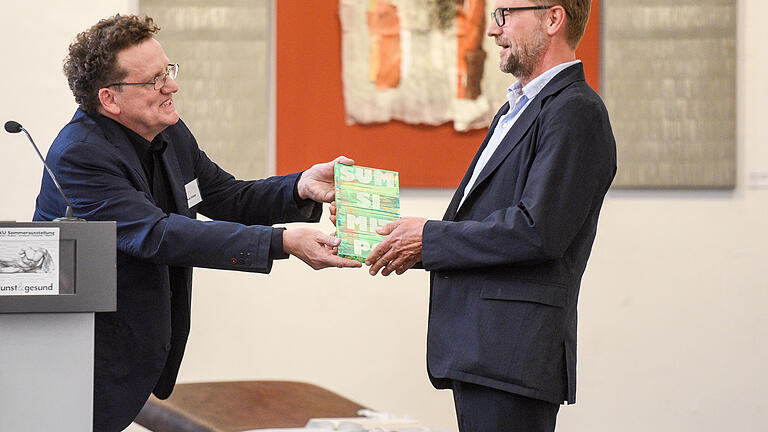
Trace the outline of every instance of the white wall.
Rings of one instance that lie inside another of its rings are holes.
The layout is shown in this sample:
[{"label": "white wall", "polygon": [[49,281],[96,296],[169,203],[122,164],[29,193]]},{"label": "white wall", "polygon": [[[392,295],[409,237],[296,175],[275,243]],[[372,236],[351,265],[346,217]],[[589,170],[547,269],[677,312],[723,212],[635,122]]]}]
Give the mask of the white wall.
[{"label": "white wall", "polygon": [[[137,10],[137,0],[93,0],[69,2],[59,2],[51,0],[3,1],[0,22],[0,39],[3,49],[0,71],[0,124],[10,120],[18,121],[28,130],[44,155],[60,129],[73,116],[76,106],[62,71],[63,61],[70,43],[76,35],[106,16]],[[11,135],[2,129],[0,136],[0,220],[31,221],[42,174],[42,165],[23,133]]]},{"label": "white wall", "polygon": [[[739,7],[738,143],[739,185],[735,191],[612,191],[606,200],[596,245],[581,289],[578,405],[561,409],[559,431],[768,431],[765,360],[768,356],[768,283],[765,254],[768,241],[768,191],[746,188],[747,172],[768,169],[768,133],[762,124],[768,87],[762,75],[768,68],[767,31],[760,18],[768,14],[768,4],[761,0],[741,0]],[[426,273],[414,271],[400,277],[370,279],[364,271],[336,270],[312,271],[295,259],[277,263],[271,276],[204,270],[196,271],[192,333],[180,380],[293,379],[319,384],[370,407],[411,416],[434,427],[454,427],[451,394],[431,389],[425,374],[424,347],[428,292]],[[31,130],[41,147],[46,148],[75,107],[59,68],[69,39],[100,17],[135,8],[134,2],[89,0],[65,5],[49,0],[8,5],[0,31],[7,48],[1,75],[0,120],[15,119]],[[21,135],[0,134],[0,182],[3,186],[0,219],[30,220],[42,168]],[[450,197],[450,191],[404,190],[402,200],[403,213],[439,218]],[[322,230],[331,231],[330,223],[322,221]],[[29,18],[45,9],[45,17]]]}]

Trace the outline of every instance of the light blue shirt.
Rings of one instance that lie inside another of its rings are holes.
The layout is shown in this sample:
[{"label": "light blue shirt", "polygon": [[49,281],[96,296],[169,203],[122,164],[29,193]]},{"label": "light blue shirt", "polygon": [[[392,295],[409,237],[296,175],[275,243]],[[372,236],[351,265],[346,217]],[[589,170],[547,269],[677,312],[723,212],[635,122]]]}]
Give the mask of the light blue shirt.
[{"label": "light blue shirt", "polygon": [[[481,172],[502,141],[514,124],[530,103],[549,82],[553,77],[566,68],[581,62],[580,60],[577,60],[560,64],[546,71],[528,83],[524,88],[519,80],[508,88],[507,97],[509,102],[510,110],[501,116],[487,145],[480,156],[470,179],[464,190],[463,196],[458,208],[460,208]],[[517,106],[519,102],[522,106]]]}]

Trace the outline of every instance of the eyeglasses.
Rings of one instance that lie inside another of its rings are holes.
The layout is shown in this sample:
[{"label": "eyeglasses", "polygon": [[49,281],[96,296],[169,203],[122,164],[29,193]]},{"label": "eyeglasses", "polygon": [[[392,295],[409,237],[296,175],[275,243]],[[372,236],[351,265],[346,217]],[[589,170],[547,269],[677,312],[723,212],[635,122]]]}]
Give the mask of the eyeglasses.
[{"label": "eyeglasses", "polygon": [[498,27],[503,27],[505,24],[505,16],[506,12],[518,11],[529,10],[541,10],[553,8],[552,4],[547,6],[538,6],[516,7],[496,8],[491,14],[491,15]]},{"label": "eyeglasses", "polygon": [[106,86],[107,87],[129,85],[152,85],[155,91],[159,90],[165,86],[169,77],[175,80],[179,70],[179,64],[167,64],[165,72],[155,76],[151,82],[145,82],[131,83],[123,82],[113,83]]}]

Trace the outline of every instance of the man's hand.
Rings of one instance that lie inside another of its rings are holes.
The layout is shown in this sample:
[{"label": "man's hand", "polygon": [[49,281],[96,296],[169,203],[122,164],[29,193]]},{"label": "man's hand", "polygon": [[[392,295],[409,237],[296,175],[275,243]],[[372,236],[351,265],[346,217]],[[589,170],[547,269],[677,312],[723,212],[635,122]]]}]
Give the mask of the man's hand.
[{"label": "man's hand", "polygon": [[325,234],[317,230],[305,228],[286,229],[283,233],[283,248],[286,253],[296,256],[314,269],[317,270],[328,267],[361,267],[361,263],[357,261],[343,258],[336,255],[337,251],[336,247],[341,243],[339,239],[332,235]]},{"label": "man's hand", "polygon": [[405,217],[376,229],[376,233],[388,236],[372,250],[365,261],[366,265],[370,266],[369,273],[375,276],[380,269],[385,277],[394,271],[399,275],[403,273],[421,260],[422,252],[422,238],[423,228],[428,219],[415,217]]},{"label": "man's hand", "polygon": [[353,160],[343,156],[339,156],[333,161],[314,165],[310,168],[302,173],[298,185],[298,192],[301,199],[310,199],[317,202],[329,202],[333,201],[335,196],[334,179],[334,164],[339,163],[347,165],[354,165]]},{"label": "man's hand", "polygon": [[335,203],[335,201],[334,201],[330,203],[329,208],[329,218],[331,222],[334,226],[336,225],[337,215],[337,209]]}]

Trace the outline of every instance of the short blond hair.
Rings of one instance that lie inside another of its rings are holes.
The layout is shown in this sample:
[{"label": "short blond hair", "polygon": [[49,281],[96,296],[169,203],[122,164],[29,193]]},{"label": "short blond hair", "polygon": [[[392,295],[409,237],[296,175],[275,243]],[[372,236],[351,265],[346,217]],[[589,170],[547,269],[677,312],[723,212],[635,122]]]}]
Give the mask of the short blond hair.
[{"label": "short blond hair", "polygon": [[570,46],[575,49],[578,45],[584,34],[589,17],[591,5],[591,0],[533,0],[538,5],[559,5],[563,7],[567,13],[566,34],[567,41]]}]

